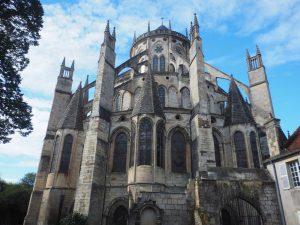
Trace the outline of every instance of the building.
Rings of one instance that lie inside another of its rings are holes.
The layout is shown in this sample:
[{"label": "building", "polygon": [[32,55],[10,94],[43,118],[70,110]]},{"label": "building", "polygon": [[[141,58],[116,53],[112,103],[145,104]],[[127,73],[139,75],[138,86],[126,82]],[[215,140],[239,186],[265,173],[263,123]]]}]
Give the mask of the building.
[{"label": "building", "polygon": [[[116,37],[115,28],[111,34],[108,22],[105,30],[98,63],[97,80],[79,86],[73,94],[71,90],[74,68],[74,63],[69,67],[62,63],[55,90],[53,102],[37,175],[24,225],[42,224],[55,225],[63,216],[76,211],[88,216],[89,225],[161,224],[166,225],[220,225],[240,224],[255,225],[282,225],[279,202],[276,193],[276,185],[269,173],[262,165],[262,160],[270,155],[274,156],[280,154],[280,129],[279,120],[275,118],[266,73],[258,46],[254,56],[247,55],[249,86],[206,63],[203,58],[202,43],[198,21],[195,14],[189,36],[181,34],[163,25],[151,31],[149,23],[148,31],[138,37],[134,36],[129,59],[120,65],[115,67],[115,51]],[[230,87],[228,92],[218,86],[218,79],[230,80]],[[89,100],[88,93],[91,88],[95,89],[94,99]],[[244,100],[239,87],[248,95],[250,103]]]},{"label": "building", "polygon": [[286,224],[291,225],[296,225],[300,224],[300,166],[300,126],[288,139],[283,149],[286,149],[280,154],[272,157],[265,162],[265,164],[272,175],[276,181],[278,188],[279,197],[281,200],[285,220]]}]

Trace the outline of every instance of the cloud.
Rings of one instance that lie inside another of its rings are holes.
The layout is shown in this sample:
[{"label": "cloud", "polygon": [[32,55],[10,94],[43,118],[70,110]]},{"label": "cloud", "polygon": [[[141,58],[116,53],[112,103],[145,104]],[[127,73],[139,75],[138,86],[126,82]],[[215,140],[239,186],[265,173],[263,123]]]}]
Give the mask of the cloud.
[{"label": "cloud", "polygon": [[[15,134],[11,143],[0,146],[0,154],[15,155],[30,155],[39,158],[46,129],[54,90],[62,59],[66,57],[66,65],[71,65],[72,60],[75,59],[74,89],[80,81],[85,79],[86,74],[95,75],[97,68],[97,62],[107,18],[111,20],[111,26],[116,26],[117,40],[116,49],[117,53],[117,65],[130,56],[128,54],[131,45],[134,31],[139,35],[146,31],[148,20],[151,20],[151,29],[154,29],[160,25],[160,17],[164,16],[166,20],[172,20],[172,28],[185,33],[185,27],[189,28],[189,23],[193,18],[193,13],[197,11],[201,31],[214,31],[218,33],[229,33],[234,36],[250,37],[252,41],[258,43],[263,51],[266,64],[271,65],[281,64],[300,59],[300,6],[299,0],[265,0],[257,1],[247,0],[243,1],[237,0],[210,0],[206,1],[192,0],[188,2],[168,0],[163,1],[157,0],[127,0],[121,1],[99,0],[80,0],[73,3],[60,3],[44,5],[45,14],[44,19],[44,27],[41,32],[40,46],[30,48],[29,54],[30,64],[22,73],[22,89],[31,94],[25,98],[33,107],[33,120],[34,132],[29,136],[25,138]],[[233,56],[221,56],[214,61],[223,61]]]}]

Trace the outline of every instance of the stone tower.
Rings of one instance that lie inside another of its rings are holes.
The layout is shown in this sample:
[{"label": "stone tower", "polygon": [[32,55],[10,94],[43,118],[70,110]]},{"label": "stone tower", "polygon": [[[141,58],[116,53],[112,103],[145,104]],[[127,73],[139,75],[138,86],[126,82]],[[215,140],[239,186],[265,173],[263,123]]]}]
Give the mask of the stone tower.
[{"label": "stone tower", "polygon": [[[250,87],[205,62],[203,52],[199,23],[195,13],[189,34],[182,34],[173,30],[170,22],[168,27],[162,25],[152,31],[149,21],[147,31],[137,37],[135,32],[130,52],[130,58],[118,66],[115,66],[115,54],[116,35],[115,28],[111,33],[108,21],[105,30],[99,58],[96,80],[91,82],[87,79],[84,85],[79,85],[74,93],[71,92],[74,63],[68,68],[63,61],[57,84],[37,177],[24,225],[57,225],[60,219],[74,212],[78,212],[87,216],[89,225],[182,225],[207,224],[214,225],[229,224],[280,225],[280,219],[274,182],[267,171],[263,168],[262,143],[272,152],[280,151],[279,126],[276,119],[267,115],[274,115],[266,76],[259,51],[255,57],[248,56]],[[227,79],[230,84],[229,90],[224,90],[218,86],[217,78]],[[251,102],[246,102],[241,95],[240,88],[244,90]],[[94,98],[90,100],[88,93],[94,88]],[[268,93],[261,98],[262,93]]]}]

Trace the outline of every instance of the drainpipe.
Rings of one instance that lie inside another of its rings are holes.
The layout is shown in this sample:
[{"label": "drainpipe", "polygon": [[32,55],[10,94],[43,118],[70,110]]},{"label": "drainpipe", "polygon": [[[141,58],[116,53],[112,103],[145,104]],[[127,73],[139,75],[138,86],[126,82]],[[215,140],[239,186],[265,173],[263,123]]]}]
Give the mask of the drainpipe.
[{"label": "drainpipe", "polygon": [[271,159],[271,164],[272,164],[275,177],[276,191],[278,201],[279,205],[280,213],[281,217],[281,221],[283,225],[286,225],[286,223],[283,207],[281,197],[280,188],[279,190],[279,185],[278,181],[276,168],[274,163]]}]

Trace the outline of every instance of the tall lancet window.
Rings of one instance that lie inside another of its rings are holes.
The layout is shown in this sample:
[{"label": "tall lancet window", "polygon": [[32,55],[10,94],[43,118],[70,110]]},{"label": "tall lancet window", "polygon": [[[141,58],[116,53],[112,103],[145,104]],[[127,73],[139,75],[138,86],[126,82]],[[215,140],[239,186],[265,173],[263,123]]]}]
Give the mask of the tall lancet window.
[{"label": "tall lancet window", "polygon": [[69,169],[69,167],[71,156],[73,141],[73,136],[69,134],[65,136],[64,140],[63,147],[61,155],[59,171],[61,173],[67,173]]},{"label": "tall lancet window", "polygon": [[250,133],[250,138],[251,150],[252,154],[253,164],[255,168],[260,168],[259,158],[257,145],[255,132],[253,131],[251,132]]},{"label": "tall lancet window", "polygon": [[186,172],[186,143],[184,135],[179,131],[177,131],[172,135],[171,142],[171,148],[172,172],[178,173],[182,173]]},{"label": "tall lancet window", "polygon": [[215,135],[213,135],[214,144],[215,152],[215,156],[216,166],[219,167],[221,166],[221,162],[220,145],[219,141]]},{"label": "tall lancet window", "polygon": [[156,72],[158,71],[158,58],[156,54],[153,58],[153,71]]},{"label": "tall lancet window", "polygon": [[165,107],[165,88],[162,86],[161,85],[158,89],[159,100],[162,107],[162,108]]},{"label": "tall lancet window", "polygon": [[163,54],[161,57],[160,55],[160,72],[164,72],[165,70],[165,58]]},{"label": "tall lancet window", "polygon": [[113,161],[113,165],[112,172],[126,172],[126,165],[127,147],[127,135],[123,132],[121,132],[116,136],[115,141],[114,152]]},{"label": "tall lancet window", "polygon": [[152,156],[151,152],[152,146],[152,125],[149,119],[143,119],[141,122],[139,130],[139,165],[151,165],[151,160]]},{"label": "tall lancet window", "polygon": [[119,94],[115,97],[115,111],[121,111],[122,109],[122,96],[123,95]]},{"label": "tall lancet window", "polygon": [[162,120],[157,126],[156,134],[157,136],[157,152],[156,156],[157,160],[157,166],[164,168],[164,158],[165,150],[164,152],[165,147],[165,143],[164,128],[164,123]]},{"label": "tall lancet window", "polygon": [[183,87],[181,91],[182,103],[182,107],[185,108],[191,108],[190,96],[190,92],[188,88],[184,87],[184,89]]},{"label": "tall lancet window", "polygon": [[60,140],[60,136],[56,136],[55,142],[54,144],[52,158],[50,170],[50,173],[54,173],[56,168],[58,167],[56,166],[57,164],[59,153]]},{"label": "tall lancet window", "polygon": [[248,167],[247,158],[246,147],[245,143],[244,134],[242,132],[238,131],[234,133],[234,139],[235,149],[236,153],[237,167],[241,167],[246,168]]}]

